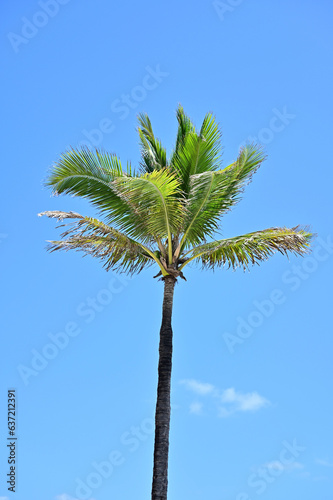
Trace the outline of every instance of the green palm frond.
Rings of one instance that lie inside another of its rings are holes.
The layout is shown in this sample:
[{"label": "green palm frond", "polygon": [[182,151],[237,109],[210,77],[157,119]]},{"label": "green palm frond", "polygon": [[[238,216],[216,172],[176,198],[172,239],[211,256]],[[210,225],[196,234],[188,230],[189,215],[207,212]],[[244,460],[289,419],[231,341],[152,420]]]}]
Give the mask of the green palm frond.
[{"label": "green palm frond", "polygon": [[113,155],[97,150],[93,152],[85,148],[78,150],[72,150],[65,152],[55,164],[45,184],[53,189],[53,194],[67,194],[87,198],[99,211],[105,218],[106,222],[125,232],[132,238],[141,238],[144,234],[144,241],[147,242],[146,228],[133,208],[115,189],[114,180],[121,178],[128,178],[131,173],[131,166],[127,164],[127,173],[123,172],[120,160]]},{"label": "green palm frond", "polygon": [[186,203],[187,217],[185,221],[184,232],[179,248],[179,251],[186,247],[198,244],[206,238],[212,236],[214,232],[218,229],[221,216],[233,206],[238,201],[244,186],[249,180],[264,159],[262,150],[253,145],[247,145],[241,151],[236,162],[225,169],[216,171],[210,171],[195,175],[191,175],[190,180],[190,188]]},{"label": "green palm frond", "polygon": [[110,196],[110,184],[115,178],[124,176],[120,161],[116,156],[96,150],[93,152],[86,148],[82,148],[79,150],[72,149],[62,154],[59,160],[52,167],[50,175],[46,181],[45,185],[52,188],[54,194],[69,194],[89,198],[94,204],[105,204],[105,197]]},{"label": "green palm frond", "polygon": [[167,238],[169,263],[172,263],[172,234],[177,232],[182,220],[184,212],[183,206],[179,199],[179,183],[175,175],[165,169],[146,174],[135,178],[119,178],[114,181],[118,191],[135,210],[138,216],[147,229],[149,233],[155,240],[159,239]]},{"label": "green palm frond", "polygon": [[166,150],[162,146],[160,141],[155,138],[149,117],[145,114],[139,114],[138,120],[139,124],[138,130],[140,141],[142,159],[141,166],[142,173],[150,173],[156,170],[164,169],[167,165],[166,154]]},{"label": "green palm frond", "polygon": [[241,149],[236,161],[221,171],[223,175],[224,181],[223,185],[221,187],[221,199],[223,202],[221,206],[221,214],[226,212],[239,201],[245,186],[250,182],[253,175],[258,169],[263,161],[265,160],[265,155],[262,148],[254,144],[248,144]]},{"label": "green palm frond", "polygon": [[178,123],[178,127],[176,141],[175,149],[172,155],[170,163],[172,165],[174,161],[175,157],[183,144],[187,135],[192,132],[195,132],[195,127],[188,116],[185,113],[183,107],[179,105],[176,112],[176,115]]},{"label": "green palm frond", "polygon": [[288,255],[288,252],[293,254],[302,255],[309,251],[310,241],[313,235],[306,229],[297,226],[291,229],[285,228],[272,228],[255,232],[232,238],[215,241],[198,246],[185,254],[184,259],[187,255],[187,260],[181,265],[180,270],[192,260],[201,261],[203,267],[212,269],[226,265],[233,268],[241,267],[245,269],[252,264],[258,264],[277,252]]},{"label": "green palm frond", "polygon": [[79,251],[83,251],[85,255],[91,255],[100,259],[107,271],[109,270],[122,271],[131,274],[140,272],[146,267],[151,265],[155,261],[161,266],[152,250],[115,229],[107,225],[95,218],[85,217],[77,213],[71,212],[49,211],[38,214],[41,216],[45,215],[51,218],[55,218],[61,222],[66,219],[76,219],[76,222],[72,222],[68,224],[63,224],[58,227],[69,227],[60,235],[62,240],[49,242],[48,249],[51,252],[59,250],[68,250],[73,249]]},{"label": "green palm frond", "polygon": [[219,226],[219,219],[224,207],[224,194],[225,180],[223,171],[210,171],[199,174],[190,176],[190,188],[186,204],[186,216],[184,222],[183,235],[179,247],[179,251],[186,247],[196,245],[203,241],[208,237],[212,236]]},{"label": "green palm frond", "polygon": [[218,126],[213,115],[210,113],[205,116],[199,135],[192,129],[191,125],[187,125],[190,130],[186,133],[173,158],[171,168],[175,170],[178,176],[181,180],[181,188],[185,193],[189,193],[190,179],[191,176],[197,174],[218,169],[220,160],[220,139],[221,135],[219,131]]}]

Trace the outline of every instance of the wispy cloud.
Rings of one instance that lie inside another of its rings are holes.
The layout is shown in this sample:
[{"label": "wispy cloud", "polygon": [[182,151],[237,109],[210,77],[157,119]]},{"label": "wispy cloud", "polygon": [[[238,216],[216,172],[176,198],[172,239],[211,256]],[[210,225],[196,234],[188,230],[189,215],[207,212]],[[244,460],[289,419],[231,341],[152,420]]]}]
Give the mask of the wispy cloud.
[{"label": "wispy cloud", "polygon": [[202,414],[202,410],[203,404],[198,402],[194,402],[190,404],[190,413],[197,414],[195,415],[200,415]]},{"label": "wispy cloud", "polygon": [[[222,391],[217,388],[213,384],[200,382],[194,379],[184,379],[179,382],[188,390],[195,393],[198,396],[208,396],[213,399],[218,410],[218,417],[227,417],[236,412],[256,411],[270,404],[268,400],[256,392],[244,393],[237,391],[232,387]],[[189,412],[198,415],[203,414],[203,402],[196,401],[191,403]]]},{"label": "wispy cloud", "polygon": [[180,381],[181,384],[185,385],[186,388],[196,393],[196,394],[203,395],[211,394],[213,393],[215,388],[212,384],[206,383],[202,383],[193,379],[185,379]]},{"label": "wispy cloud", "polygon": [[316,463],[323,466],[328,467],[333,467],[333,463],[323,459],[316,459]]},{"label": "wispy cloud", "polygon": [[229,388],[224,390],[221,396],[221,402],[224,403],[230,404],[233,406],[227,412],[244,411],[256,411],[270,404],[268,400],[261,396],[257,392],[245,393],[238,392],[233,388]]},{"label": "wispy cloud", "polygon": [[9,500],[9,497],[2,496],[1,495],[0,500]]}]

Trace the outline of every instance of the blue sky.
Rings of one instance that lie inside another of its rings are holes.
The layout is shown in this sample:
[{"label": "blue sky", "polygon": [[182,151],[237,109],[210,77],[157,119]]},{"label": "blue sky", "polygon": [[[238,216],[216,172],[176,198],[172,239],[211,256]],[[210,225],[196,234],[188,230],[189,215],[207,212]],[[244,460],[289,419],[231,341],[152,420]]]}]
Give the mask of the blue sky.
[{"label": "blue sky", "polygon": [[[153,423],[157,378],[158,335],[161,317],[162,283],[152,279],[154,268],[131,279],[104,271],[98,262],[75,253],[47,254],[44,241],[59,234],[54,221],[37,218],[38,212],[55,209],[94,214],[87,202],[69,197],[52,198],[42,184],[52,163],[67,147],[83,144],[102,147],[137,166],[139,159],[136,114],[147,111],[156,132],[170,152],[176,133],[175,111],[179,101],[198,126],[207,111],[213,111],[223,131],[224,166],[234,160],[241,144],[252,139],[264,144],[268,157],[245,191],[243,200],[224,218],[221,233],[226,237],[274,226],[310,225],[317,235],[311,256],[303,258],[275,256],[249,272],[220,270],[213,273],[191,267],[175,289],[171,432],[170,437],[169,499],[226,500],[331,499],[333,491],[331,289],[328,279],[333,267],[331,143],[332,129],[331,1],[262,2],[255,0],[140,2],[131,3],[66,0],[19,1],[1,4],[2,164],[0,241],[2,288],[0,496],[1,500],[145,499],[150,497],[153,448]],[[17,493],[7,491],[7,389],[17,389]]]}]

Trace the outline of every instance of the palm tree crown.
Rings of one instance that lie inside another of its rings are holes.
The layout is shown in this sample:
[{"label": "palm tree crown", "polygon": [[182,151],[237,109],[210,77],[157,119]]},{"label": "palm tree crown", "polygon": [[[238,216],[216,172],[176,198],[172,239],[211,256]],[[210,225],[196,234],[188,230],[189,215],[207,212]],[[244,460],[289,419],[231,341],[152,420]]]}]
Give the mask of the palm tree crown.
[{"label": "palm tree crown", "polygon": [[124,170],[118,157],[106,152],[84,148],[66,151],[51,169],[46,185],[52,187],[54,194],[70,194],[88,199],[98,210],[103,221],[72,212],[48,211],[41,214],[61,220],[74,219],[58,241],[51,241],[49,247],[50,251],[75,249],[102,259],[105,269],[137,273],[155,262],[159,267],[158,276],[184,277],[182,270],[190,262],[200,262],[204,267],[213,268],[225,265],[244,268],[264,260],[277,251],[284,253],[304,254],[309,248],[311,233],[298,226],[293,228],[275,227],[227,239],[211,240],[219,227],[221,217],[237,203],[244,188],[265,158],[261,148],[253,144],[247,145],[241,149],[237,158],[231,165],[221,169],[220,142],[221,135],[213,115],[209,113],[205,117],[198,132],[180,105],[177,110],[178,129],[175,147],[169,159],[161,143],[154,135],[149,116],[140,114],[138,130],[142,157],[139,172],[134,172],[129,164]]}]

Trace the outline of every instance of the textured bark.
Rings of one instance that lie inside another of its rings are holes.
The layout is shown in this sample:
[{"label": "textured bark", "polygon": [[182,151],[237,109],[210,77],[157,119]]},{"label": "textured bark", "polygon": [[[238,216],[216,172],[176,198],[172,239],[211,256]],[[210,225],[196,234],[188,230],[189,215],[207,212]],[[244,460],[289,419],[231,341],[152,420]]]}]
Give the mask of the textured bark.
[{"label": "textured bark", "polygon": [[157,398],[155,418],[155,433],[154,456],[153,478],[152,489],[152,500],[167,500],[168,473],[169,434],[171,409],[170,402],[171,376],[172,362],[172,335],[173,335],[171,323],[175,278],[167,275],[164,279],[164,295],[162,315],[162,322],[160,332],[158,378]]}]

